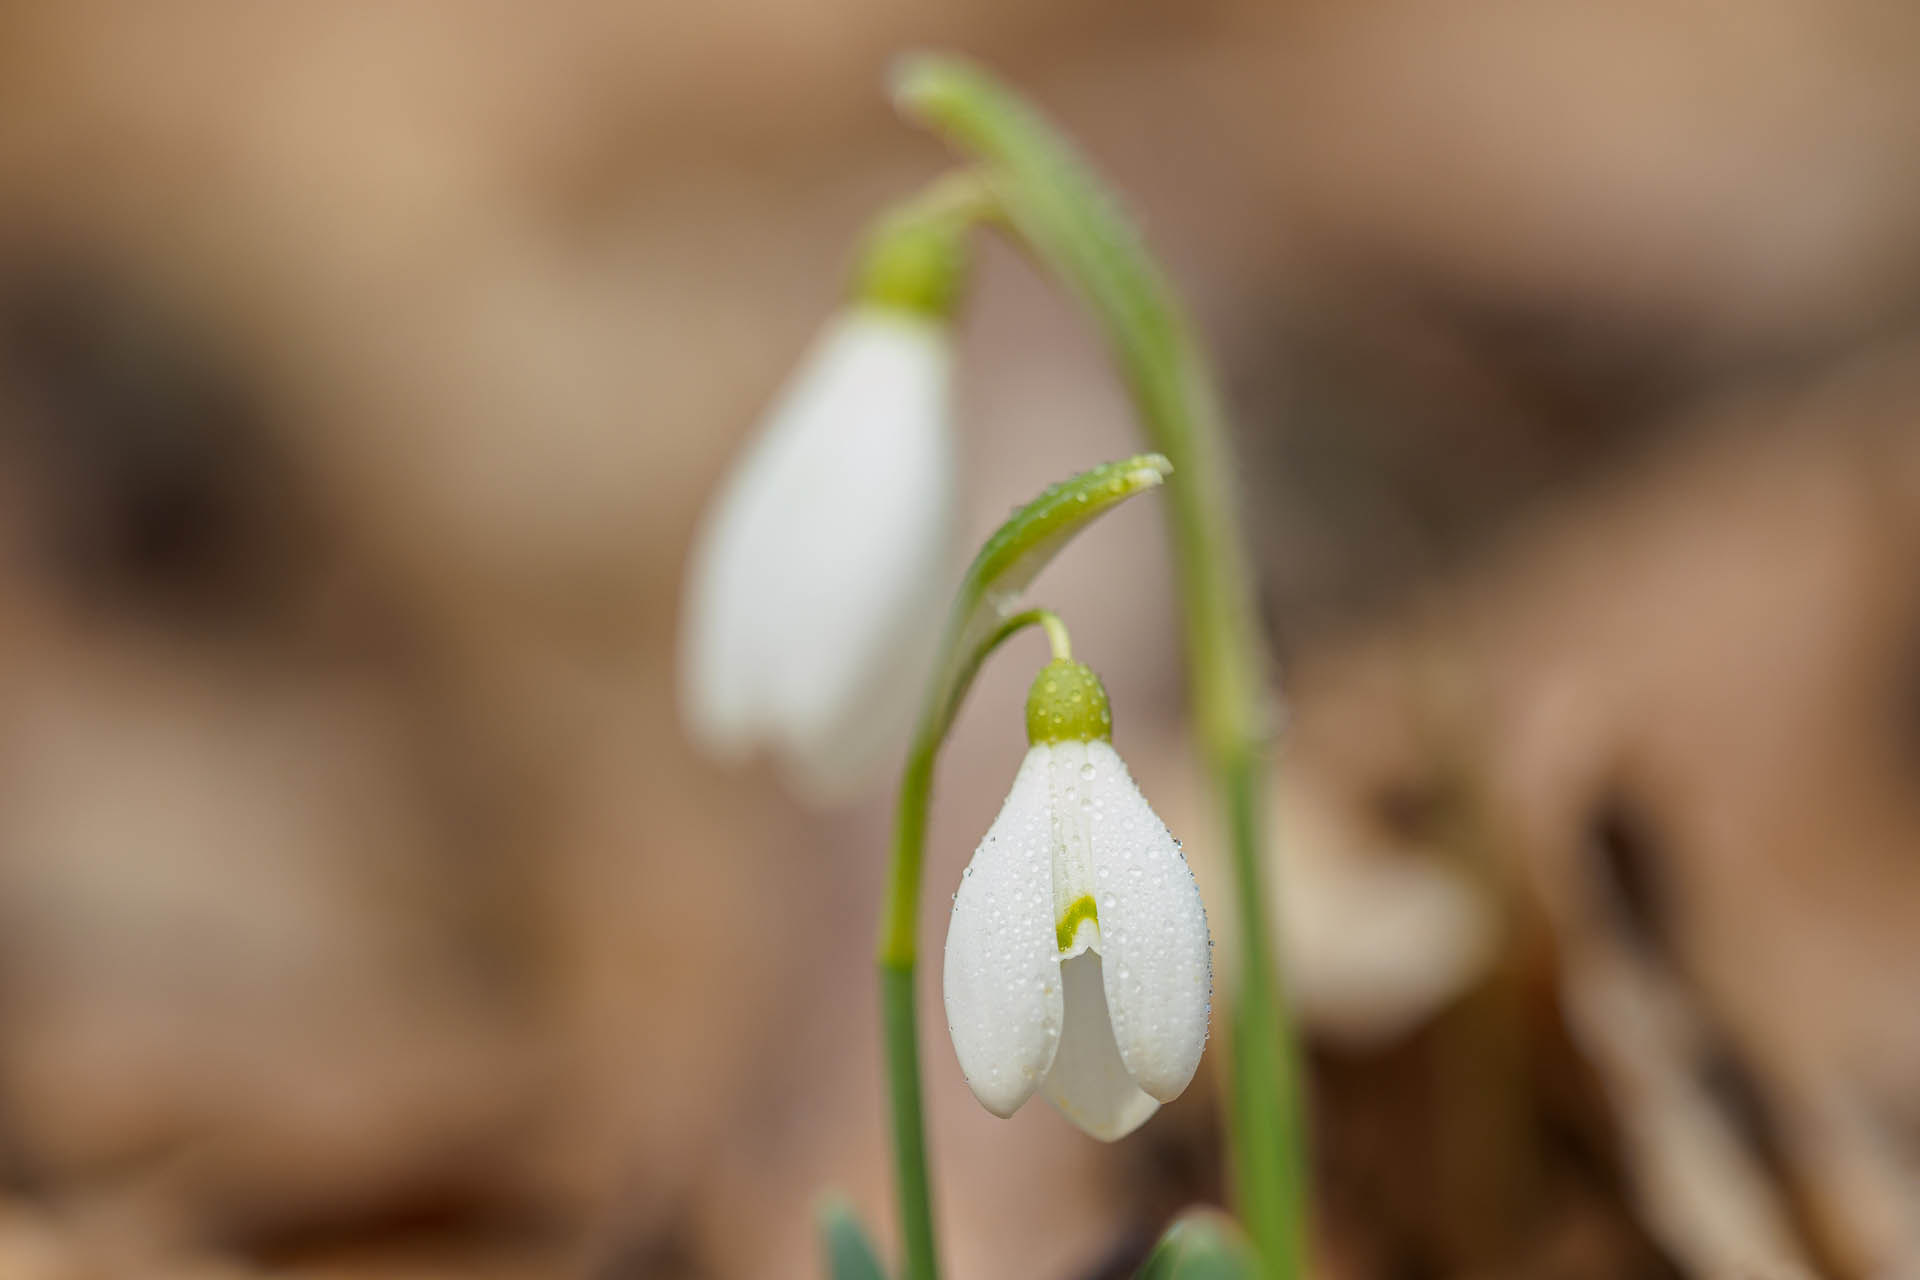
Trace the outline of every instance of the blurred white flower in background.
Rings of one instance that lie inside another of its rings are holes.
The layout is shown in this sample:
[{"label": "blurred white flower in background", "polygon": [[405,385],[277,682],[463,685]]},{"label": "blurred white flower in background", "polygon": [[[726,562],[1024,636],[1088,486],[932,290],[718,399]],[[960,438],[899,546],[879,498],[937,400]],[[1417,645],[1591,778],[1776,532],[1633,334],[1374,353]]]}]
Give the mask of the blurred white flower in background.
[{"label": "blurred white flower in background", "polygon": [[1184,1090],[1197,1068],[1207,1038],[1211,991],[1210,948],[1204,905],[1181,848],[1151,809],[1111,744],[1107,698],[1090,669],[1069,660],[1056,660],[1041,672],[1028,703],[1029,749],[1002,810],[977,850],[955,896],[945,955],[945,1001],[950,1033],[968,1085],[989,1112],[1009,1117],[1038,1089],[1075,1125],[1102,1141],[1124,1137]]},{"label": "blurred white flower in background", "polygon": [[948,322],[924,311],[867,302],[851,305],[836,318],[782,394],[705,517],[691,558],[682,626],[681,689],[685,721],[701,745],[722,758],[741,759],[757,748],[772,748],[804,790],[822,799],[838,798],[860,782],[906,736],[916,688],[937,642],[953,562],[956,508],[955,447],[950,406],[952,353]]}]

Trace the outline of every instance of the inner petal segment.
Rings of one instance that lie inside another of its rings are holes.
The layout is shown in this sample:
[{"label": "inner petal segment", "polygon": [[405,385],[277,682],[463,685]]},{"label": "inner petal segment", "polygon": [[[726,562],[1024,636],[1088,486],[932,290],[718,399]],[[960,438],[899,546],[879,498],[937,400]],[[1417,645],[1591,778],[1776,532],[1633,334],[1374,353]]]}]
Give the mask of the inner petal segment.
[{"label": "inner petal segment", "polygon": [[1083,953],[1060,965],[1065,998],[1064,1024],[1059,1047],[1041,1088],[1048,1099],[1065,1117],[1088,1134],[1103,1141],[1114,1141],[1133,1131],[1153,1115],[1161,1104],[1134,1083],[1118,1053],[1109,1019],[1102,978],[1101,960],[1097,953]]}]

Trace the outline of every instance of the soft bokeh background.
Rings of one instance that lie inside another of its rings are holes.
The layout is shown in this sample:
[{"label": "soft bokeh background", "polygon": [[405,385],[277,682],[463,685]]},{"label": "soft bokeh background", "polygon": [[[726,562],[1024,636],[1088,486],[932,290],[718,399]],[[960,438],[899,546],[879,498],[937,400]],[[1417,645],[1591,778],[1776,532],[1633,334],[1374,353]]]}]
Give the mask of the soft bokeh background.
[{"label": "soft bokeh background", "polygon": [[[676,725],[672,665],[682,561],[702,499],[840,287],[849,238],[874,206],[939,171],[938,147],[890,119],[881,84],[894,52],[934,44],[981,55],[1047,104],[1122,185],[1215,345],[1240,424],[1251,529],[1290,713],[1276,783],[1289,963],[1310,1043],[1323,1274],[1335,1278],[1920,1275],[1920,346],[1920,19],[1896,1],[1529,5],[783,3],[13,3],[0,8],[0,1274],[9,1277],[795,1277],[817,1274],[809,1206],[832,1185],[892,1241],[869,952],[887,816],[883,786],[837,814],[799,807],[767,769],[728,773],[698,760]],[[933,1016],[924,1041],[941,1226],[955,1276],[1122,1276],[1175,1209],[1222,1195],[1212,1070],[1135,1138],[1103,1148],[1037,1105],[1002,1123],[972,1103]],[[1124,402],[1082,324],[1012,253],[985,252],[962,351],[969,533],[1055,477],[1134,447]],[[1208,812],[1181,729],[1182,687],[1156,509],[1146,500],[1115,517],[1041,582],[1114,694],[1122,748],[1224,916]],[[942,768],[924,935],[1013,773],[1026,668],[1017,651],[983,679]]]}]

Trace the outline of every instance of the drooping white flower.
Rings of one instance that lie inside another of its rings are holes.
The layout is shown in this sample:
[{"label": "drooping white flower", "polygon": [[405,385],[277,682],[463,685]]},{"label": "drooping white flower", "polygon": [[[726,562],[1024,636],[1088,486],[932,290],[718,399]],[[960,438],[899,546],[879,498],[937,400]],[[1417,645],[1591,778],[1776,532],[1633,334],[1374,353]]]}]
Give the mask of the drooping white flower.
[{"label": "drooping white flower", "polygon": [[946,320],[924,311],[869,302],[851,306],[837,318],[780,397],[746,456],[711,507],[691,558],[682,633],[682,698],[685,718],[698,740],[717,755],[738,758],[762,746],[774,748],[808,788],[828,796],[847,789],[906,731],[914,690],[936,643],[952,561],[956,501],[954,443],[950,415],[951,345]]},{"label": "drooping white flower", "polygon": [[1196,1070],[1207,1036],[1211,989],[1210,946],[1204,907],[1182,850],[1146,802],[1111,743],[1107,698],[1090,669],[1064,659],[1050,664],[1037,679],[1027,708],[1030,746],[1002,810],[973,856],[955,897],[945,954],[944,993],[949,1028],[964,1075],[978,1100],[997,1116],[1010,1116],[1038,1089],[1076,1126],[1107,1142],[1125,1136],[1185,1089]]}]

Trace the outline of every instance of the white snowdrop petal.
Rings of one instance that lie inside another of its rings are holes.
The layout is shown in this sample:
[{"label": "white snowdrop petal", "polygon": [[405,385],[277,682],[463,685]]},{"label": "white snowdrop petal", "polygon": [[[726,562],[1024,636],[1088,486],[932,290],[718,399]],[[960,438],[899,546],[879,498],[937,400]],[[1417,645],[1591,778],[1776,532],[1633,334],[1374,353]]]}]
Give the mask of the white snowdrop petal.
[{"label": "white snowdrop petal", "polygon": [[750,459],[714,504],[691,555],[682,623],[680,674],[683,717],[691,733],[709,751],[724,758],[742,756],[765,730],[767,705],[763,690],[763,628],[756,613],[762,598],[761,565],[753,548],[773,532],[767,527],[776,514],[756,499],[760,484],[747,484],[757,470]]},{"label": "white snowdrop petal", "polygon": [[1046,1097],[1065,1117],[1089,1135],[1104,1141],[1115,1141],[1133,1131],[1153,1115],[1161,1104],[1135,1084],[1118,1052],[1109,1019],[1102,979],[1102,956],[1088,951],[1060,965],[1065,994],[1065,1025],[1060,1044],[1043,1086]]},{"label": "white snowdrop petal", "polygon": [[769,585],[781,602],[768,615],[778,618],[783,659],[770,665],[770,695],[794,745],[833,744],[848,728],[862,696],[903,647],[923,657],[942,622],[955,503],[953,441],[948,415],[949,347],[943,326],[897,313],[866,309],[849,317],[834,338],[833,369],[791,403],[790,482],[807,505],[767,552],[778,577]]},{"label": "white snowdrop petal", "polygon": [[1004,805],[969,864],[956,895],[945,948],[944,997],[949,1029],[965,1079],[983,1106],[1000,1117],[1009,1116],[1027,1100],[1047,1074],[1060,1041],[1064,1000],[1052,918],[1050,790],[1050,747],[1030,748]]},{"label": "white snowdrop petal", "polygon": [[1145,1092],[1164,1102],[1179,1096],[1193,1077],[1206,1042],[1211,991],[1210,949],[1205,913],[1199,890],[1180,848],[1148,804],[1110,744],[1098,741],[1086,745],[1093,808],[1092,837],[1105,996],[1117,1051],[1131,1077]]},{"label": "white snowdrop petal", "polygon": [[953,439],[949,417],[950,343],[944,325],[902,312],[865,306],[843,314],[803,364],[713,508],[692,558],[683,642],[684,698],[689,725],[712,749],[736,752],[756,739],[771,738],[818,781],[858,773],[903,732],[912,706],[911,692],[937,637],[955,518]]}]

